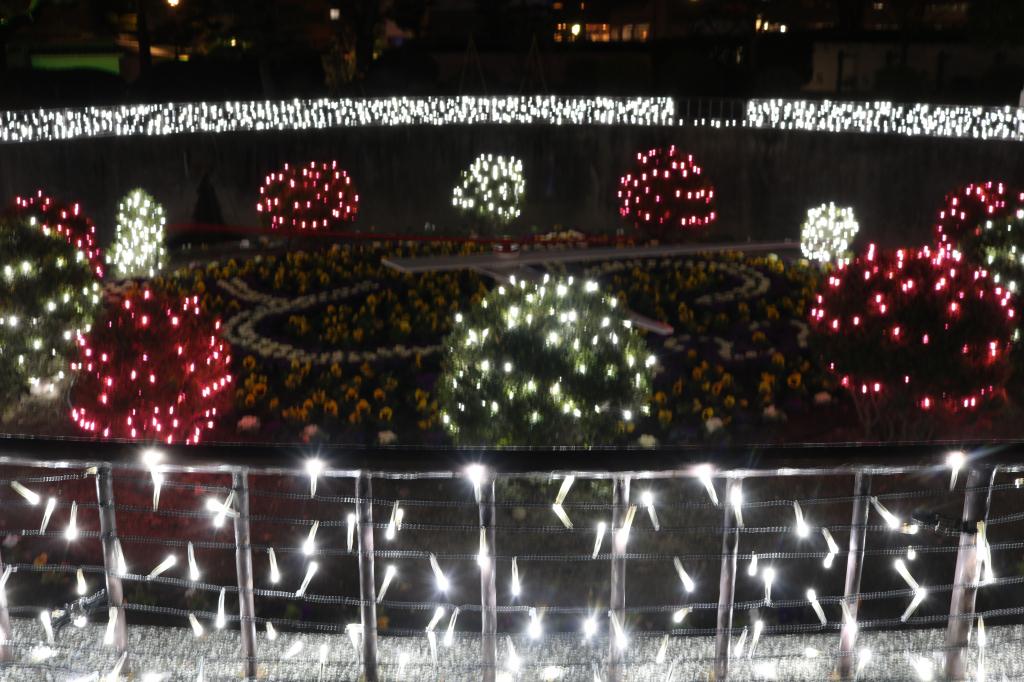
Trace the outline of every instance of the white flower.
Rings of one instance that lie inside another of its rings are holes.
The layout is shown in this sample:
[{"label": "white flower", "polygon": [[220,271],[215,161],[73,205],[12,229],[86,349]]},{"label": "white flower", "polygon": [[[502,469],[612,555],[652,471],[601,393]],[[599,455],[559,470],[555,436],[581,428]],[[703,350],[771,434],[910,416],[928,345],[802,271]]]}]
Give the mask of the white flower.
[{"label": "white flower", "polygon": [[644,434],[639,437],[638,442],[639,445],[644,448],[653,448],[657,446],[658,442],[657,438],[652,435],[648,434]]},{"label": "white flower", "polygon": [[705,421],[705,427],[709,435],[717,431],[723,427],[723,420],[718,417],[712,417]]},{"label": "white flower", "polygon": [[379,432],[377,437],[379,445],[390,445],[396,443],[398,439],[397,435],[393,431],[388,430]]}]

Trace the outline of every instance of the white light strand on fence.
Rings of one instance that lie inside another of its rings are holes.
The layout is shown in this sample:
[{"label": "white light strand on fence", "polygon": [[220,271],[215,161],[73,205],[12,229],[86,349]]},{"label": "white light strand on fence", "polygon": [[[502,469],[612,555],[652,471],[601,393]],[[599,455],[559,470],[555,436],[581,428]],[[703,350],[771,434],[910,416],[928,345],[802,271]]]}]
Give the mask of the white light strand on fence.
[{"label": "white light strand on fence", "polygon": [[673,561],[677,573],[687,593],[691,593],[695,588],[694,582],[683,566],[680,559],[674,556]]},{"label": "white light strand on fence", "polygon": [[763,569],[762,573],[762,577],[764,585],[764,601],[766,606],[771,606],[772,602],[771,598],[772,588],[776,575],[774,568],[770,566]]},{"label": "white light strand on fence", "polygon": [[349,513],[347,516],[347,550],[350,554],[353,550],[355,533],[357,521],[357,517],[355,513]]},{"label": "white light strand on fence", "polygon": [[189,540],[187,547],[187,558],[189,570],[189,579],[194,582],[200,581],[201,574],[195,556],[193,543]]},{"label": "white light strand on fence", "polygon": [[631,527],[634,519],[637,507],[632,504],[627,507],[622,525],[617,532],[618,536],[616,539],[618,543],[624,546],[628,543],[628,539],[631,531]]},{"label": "white light strand on fence", "polygon": [[719,506],[719,502],[716,490],[712,478],[712,469],[710,465],[699,465],[695,470],[695,474],[704,486],[712,502],[715,506]]},{"label": "white light strand on fence", "polygon": [[77,523],[77,502],[72,500],[69,516],[69,520],[68,525],[65,531],[65,536],[68,541],[73,541],[77,539],[79,534]]},{"label": "white light strand on fence", "polygon": [[660,523],[654,505],[653,493],[650,491],[644,491],[641,496],[642,503],[646,508],[653,527],[655,531],[660,531]]},{"label": "white light strand on fence", "polygon": [[811,606],[818,618],[822,626],[827,625],[828,621],[821,605],[817,598],[816,590],[812,589],[808,589],[806,593],[806,597]]},{"label": "white light strand on fence", "polygon": [[592,554],[592,559],[596,559],[599,554],[602,547],[604,537],[607,531],[607,526],[606,522],[602,521],[597,524],[595,540],[594,546]]},{"label": "white light strand on fence", "polygon": [[449,588],[450,584],[448,579],[442,570],[439,564],[435,554],[431,553],[429,556],[430,565],[435,577],[436,584],[439,591],[446,592]]},{"label": "white light strand on fence", "polygon": [[747,653],[748,659],[753,659],[757,645],[764,627],[763,621],[759,619],[753,623],[753,632],[750,647]]},{"label": "white light strand on fence", "polygon": [[79,567],[76,572],[76,590],[78,595],[83,596],[87,594],[88,588],[84,575],[84,571]]},{"label": "white light strand on fence", "polygon": [[386,566],[385,574],[377,596],[377,603],[380,604],[384,599],[390,585],[397,572],[396,568],[393,564]]},{"label": "white light strand on fence", "polygon": [[269,577],[271,584],[277,584],[281,578],[275,551],[272,547],[268,549],[268,555],[270,575]]},{"label": "white light strand on fence", "polygon": [[39,504],[40,500],[40,496],[17,481],[11,481],[10,486],[13,490],[23,497],[30,505],[35,506]]},{"label": "white light strand on fence", "polygon": [[176,565],[177,561],[177,556],[172,554],[168,556],[148,574],[147,579],[152,580]]},{"label": "white light strand on fence", "polygon": [[832,567],[835,557],[839,552],[839,548],[828,528],[822,526],[821,532],[826,542],[828,549],[828,553],[823,560],[823,564],[824,568],[829,569]]},{"label": "white light strand on fence", "polygon": [[758,558],[757,554],[752,552],[750,560],[747,569],[747,575],[751,577],[756,577],[758,570]]},{"label": "white light strand on fence", "polygon": [[745,125],[749,127],[836,133],[890,134],[915,137],[919,136],[991,140],[1024,141],[1024,108],[1009,106],[989,107],[923,104],[901,104],[885,101],[864,102],[816,101],[777,99],[754,99],[747,103]]},{"label": "white light strand on fence", "polygon": [[104,636],[103,642],[105,646],[113,646],[115,639],[115,629],[119,614],[119,609],[112,606],[108,608],[108,620]]},{"label": "white light strand on fence", "polygon": [[976,523],[976,535],[977,557],[975,582],[984,585],[993,583],[995,579],[992,561],[991,548],[987,538],[987,525],[983,520]]},{"label": "white light strand on fence", "polygon": [[951,471],[949,489],[951,491],[955,488],[959,472],[960,472],[966,462],[966,456],[964,452],[960,451],[954,451],[947,454],[946,463]]},{"label": "white light strand on fence", "polygon": [[460,610],[460,607],[455,607],[452,612],[446,630],[443,641],[445,647],[451,647],[453,643],[455,627]]},{"label": "white light strand on fence", "polygon": [[742,630],[733,648],[732,655],[736,658],[741,658],[743,655],[748,634],[748,628],[745,626]]},{"label": "white light strand on fence", "polygon": [[222,587],[219,593],[217,610],[214,624],[217,629],[223,629],[226,625],[226,613],[225,609],[226,589]]},{"label": "white light strand on fence", "polygon": [[876,511],[884,520],[886,524],[890,529],[895,530],[901,529],[901,520],[893,514],[879,501],[877,497],[873,496],[869,499]]},{"label": "white light strand on fence", "polygon": [[43,109],[0,112],[0,142],[32,142],[102,137],[160,136],[194,133],[223,133],[253,131],[291,131],[378,126],[497,124],[502,125],[609,125],[630,126],[673,125],[675,117],[674,101],[666,97],[627,97],[503,96],[499,97],[437,96],[433,97],[335,98],[224,102],[139,104],[71,109]]},{"label": "white light strand on fence", "polygon": [[300,586],[295,595],[296,597],[300,597],[304,596],[309,585],[312,579],[317,572],[319,567],[318,562],[310,560],[306,573]]},{"label": "white light strand on fence", "polygon": [[798,537],[803,538],[808,538],[810,530],[806,522],[800,505],[798,501],[793,501],[795,520],[795,531]]},{"label": "white light strand on fence", "polygon": [[46,531],[53,513],[57,505],[57,499],[51,496],[47,501],[43,514],[40,526],[40,533],[44,534]]},{"label": "white light strand on fence", "polygon": [[729,501],[733,509],[738,527],[743,528],[744,526],[742,512],[743,500],[742,483],[737,480],[731,489]]},{"label": "white light strand on fence", "polygon": [[513,597],[519,597],[521,593],[521,585],[517,557],[513,557],[512,561],[511,578],[511,593]]},{"label": "white light strand on fence", "polygon": [[324,463],[322,460],[314,458],[306,461],[305,468],[309,478],[310,488],[310,499],[315,498],[317,489],[317,484],[319,476],[323,473],[324,467]]},{"label": "white light strand on fence", "polygon": [[188,619],[190,624],[193,630],[193,633],[196,638],[202,637],[205,631],[203,626],[197,618],[193,613],[188,613]]},{"label": "white light strand on fence", "polygon": [[316,550],[315,539],[319,526],[319,520],[314,520],[308,532],[308,534],[302,546],[302,553],[308,556],[312,555]]}]

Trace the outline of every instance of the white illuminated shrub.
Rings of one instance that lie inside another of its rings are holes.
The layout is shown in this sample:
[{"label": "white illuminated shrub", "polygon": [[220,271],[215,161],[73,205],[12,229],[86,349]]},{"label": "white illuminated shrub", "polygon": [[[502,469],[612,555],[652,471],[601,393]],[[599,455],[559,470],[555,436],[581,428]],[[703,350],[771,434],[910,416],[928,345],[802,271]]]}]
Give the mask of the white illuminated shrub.
[{"label": "white illuminated shrub", "polygon": [[100,285],[93,272],[87,255],[67,242],[63,234],[47,226],[32,225],[20,219],[0,220],[0,399],[9,400],[29,388],[44,389],[52,386],[51,380],[63,377],[67,353],[73,350],[78,337],[89,330],[100,301]]},{"label": "white illuminated shrub", "polygon": [[478,156],[468,168],[462,172],[460,183],[453,190],[453,205],[463,211],[475,215],[491,224],[502,225],[509,223],[520,215],[520,207],[525,191],[525,183],[522,161],[513,156],[507,157],[488,154]]},{"label": "white illuminated shrub", "polygon": [[466,445],[584,445],[612,443],[620,435],[630,432],[645,406],[655,360],[613,297],[602,295],[595,282],[544,279],[541,283],[513,279],[510,284],[496,287],[474,308],[455,317],[453,330],[445,342],[443,368],[438,387],[441,421],[455,442]]},{"label": "white illuminated shrub", "polygon": [[840,260],[848,254],[853,240],[859,230],[859,226],[854,216],[852,208],[838,207],[832,202],[809,210],[801,231],[801,249],[804,257],[824,263]]},{"label": "white illuminated shrub", "polygon": [[122,200],[118,208],[115,239],[108,254],[108,262],[113,268],[116,276],[121,279],[139,277],[152,278],[163,266],[166,260],[165,237],[165,212],[152,196],[140,189],[135,189]]}]

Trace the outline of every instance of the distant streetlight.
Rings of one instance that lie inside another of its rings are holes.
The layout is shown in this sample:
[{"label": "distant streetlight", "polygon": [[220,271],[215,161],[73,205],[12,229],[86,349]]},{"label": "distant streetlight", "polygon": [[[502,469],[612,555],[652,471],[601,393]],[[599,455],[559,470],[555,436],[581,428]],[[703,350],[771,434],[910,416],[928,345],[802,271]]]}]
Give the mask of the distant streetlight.
[{"label": "distant streetlight", "polygon": [[178,7],[180,3],[180,0],[166,0],[169,7],[174,8]]},{"label": "distant streetlight", "polygon": [[579,36],[579,35],[581,31],[581,25],[577,23],[576,23],[571,26],[570,30],[573,36]]}]

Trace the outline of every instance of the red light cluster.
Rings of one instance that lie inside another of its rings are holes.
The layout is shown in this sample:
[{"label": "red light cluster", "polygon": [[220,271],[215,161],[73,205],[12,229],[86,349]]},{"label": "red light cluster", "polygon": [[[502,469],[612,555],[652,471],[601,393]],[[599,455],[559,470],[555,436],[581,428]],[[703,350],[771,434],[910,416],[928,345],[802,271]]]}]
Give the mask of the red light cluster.
[{"label": "red light cluster", "polygon": [[98,278],[102,278],[104,265],[100,250],[96,242],[96,228],[92,220],[85,215],[79,203],[67,204],[58,202],[46,195],[39,189],[34,196],[15,198],[15,214],[25,218],[35,218],[36,224],[42,227],[47,227],[65,237],[69,243],[83,253],[88,260],[93,271]]},{"label": "red light cluster", "polygon": [[941,246],[947,249],[954,248],[965,238],[981,230],[986,221],[997,221],[1024,207],[1024,192],[1016,192],[1009,190],[1005,182],[989,181],[982,183],[972,183],[946,196],[944,206],[939,214],[935,229],[936,235]]},{"label": "red light cluster", "polygon": [[199,442],[204,431],[214,428],[216,419],[230,404],[230,346],[219,338],[220,320],[210,320],[201,310],[198,296],[179,299],[142,289],[133,291],[110,307],[88,335],[79,339],[79,359],[70,366],[78,375],[73,391],[71,417],[82,430],[102,437],[193,444]]},{"label": "red light cluster", "polygon": [[359,196],[349,174],[338,166],[337,160],[332,162],[313,162],[301,167],[292,167],[286,163],[281,171],[267,175],[261,189],[257,210],[268,217],[271,228],[289,231],[326,230],[335,229],[343,223],[354,221],[359,210]]},{"label": "red light cluster", "polygon": [[715,190],[691,155],[684,155],[674,146],[666,148],[656,148],[636,155],[636,167],[630,172],[621,177],[617,195],[620,207],[619,212],[622,217],[631,220],[635,227],[652,227],[689,229],[707,226],[716,220],[714,199]]},{"label": "red light cluster", "polygon": [[915,404],[926,410],[940,404],[953,408],[972,408],[999,391],[1009,372],[1009,351],[1016,322],[1013,296],[1008,290],[992,283],[986,271],[963,261],[959,255],[943,249],[877,251],[872,244],[866,254],[826,275],[811,312],[811,322],[824,336],[827,365],[841,377],[841,384],[856,393],[869,394],[898,391],[911,396]]}]

